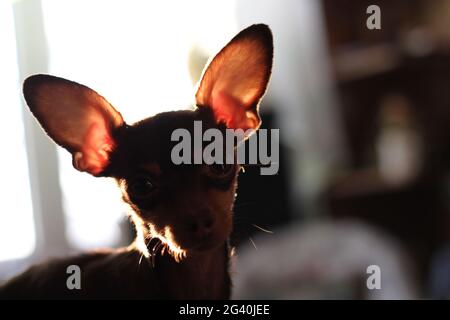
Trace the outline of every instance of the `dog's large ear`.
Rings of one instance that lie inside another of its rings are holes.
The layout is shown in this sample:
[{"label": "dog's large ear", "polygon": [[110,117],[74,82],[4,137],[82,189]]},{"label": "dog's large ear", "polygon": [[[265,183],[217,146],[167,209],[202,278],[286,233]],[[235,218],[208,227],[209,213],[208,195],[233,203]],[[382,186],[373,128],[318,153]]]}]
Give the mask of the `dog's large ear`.
[{"label": "dog's large ear", "polygon": [[74,167],[80,171],[84,171],[94,175],[100,175],[109,162],[109,155],[115,146],[113,131],[124,124],[122,116],[112,106],[109,102],[90,88],[68,80],[48,75],[35,75],[26,79],[23,86],[24,97],[30,109],[48,135],[57,143],[72,153]]},{"label": "dog's large ear", "polygon": [[258,111],[258,105],[266,90],[271,73],[273,56],[273,43],[272,34],[268,26],[263,24],[257,24],[246,28],[234,37],[210,62],[203,74],[196,95],[196,103],[199,108],[206,107],[212,108],[217,121],[225,123],[228,128],[245,130],[250,129],[257,130],[261,122]]}]

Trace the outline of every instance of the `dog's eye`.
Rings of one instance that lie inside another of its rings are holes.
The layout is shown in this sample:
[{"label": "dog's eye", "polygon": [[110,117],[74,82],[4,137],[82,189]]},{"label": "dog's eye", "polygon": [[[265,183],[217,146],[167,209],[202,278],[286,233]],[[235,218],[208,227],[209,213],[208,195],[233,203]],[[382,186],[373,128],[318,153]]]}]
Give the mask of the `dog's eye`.
[{"label": "dog's eye", "polygon": [[144,198],[149,196],[155,191],[156,187],[149,176],[147,175],[138,175],[134,177],[128,182],[127,189],[128,193],[134,197],[139,198]]},{"label": "dog's eye", "polygon": [[209,166],[209,170],[211,174],[217,177],[227,177],[233,171],[234,167],[234,165],[232,164],[213,164]]}]

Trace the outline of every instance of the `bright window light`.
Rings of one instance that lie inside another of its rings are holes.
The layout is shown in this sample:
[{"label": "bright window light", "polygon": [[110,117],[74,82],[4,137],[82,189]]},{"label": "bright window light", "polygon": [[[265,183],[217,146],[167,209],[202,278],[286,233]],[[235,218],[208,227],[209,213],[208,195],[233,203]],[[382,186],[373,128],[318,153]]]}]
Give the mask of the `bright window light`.
[{"label": "bright window light", "polygon": [[0,187],[0,261],[23,258],[31,254],[35,247],[35,233],[28,170],[20,96],[21,90],[19,86],[15,35],[12,6],[10,1],[0,1],[0,65],[1,111],[2,124],[0,128],[0,141],[2,148],[0,160],[0,173],[2,180]]},{"label": "bright window light", "polygon": [[[91,87],[107,98],[122,114],[127,122],[131,123],[162,111],[187,108],[192,102],[194,96],[192,75],[188,62],[194,49],[207,57],[232,37],[237,28],[234,18],[235,2],[230,0],[214,1],[209,0],[191,1],[149,1],[121,0],[117,1],[101,0],[42,0],[46,34],[49,46],[50,73],[76,81]],[[71,159],[64,150],[61,155],[60,168],[69,239],[76,246],[83,248],[114,244],[120,238],[119,224],[124,215],[115,187],[100,179],[76,172],[71,166]]]}]

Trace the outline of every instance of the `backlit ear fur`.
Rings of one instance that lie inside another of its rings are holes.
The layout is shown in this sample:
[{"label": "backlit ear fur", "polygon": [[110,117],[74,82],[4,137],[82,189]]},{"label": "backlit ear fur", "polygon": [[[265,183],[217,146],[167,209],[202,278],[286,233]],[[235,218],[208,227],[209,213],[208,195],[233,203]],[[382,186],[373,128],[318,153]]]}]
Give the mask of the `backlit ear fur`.
[{"label": "backlit ear fur", "polygon": [[258,111],[258,105],[266,90],[271,74],[273,55],[273,43],[272,34],[268,26],[263,24],[256,24],[245,29],[238,34],[213,58],[204,72],[198,87],[196,95],[196,102],[198,107],[207,107],[212,108],[217,122],[224,122],[228,128],[245,130],[250,129],[257,130],[261,122]]},{"label": "backlit ear fur", "polygon": [[23,86],[24,97],[30,109],[48,135],[57,143],[72,153],[74,168],[95,175],[100,175],[109,162],[109,155],[115,146],[112,133],[116,129],[125,124],[122,117],[112,106],[109,102],[90,88],[68,80],[48,75],[35,75],[26,79]]}]

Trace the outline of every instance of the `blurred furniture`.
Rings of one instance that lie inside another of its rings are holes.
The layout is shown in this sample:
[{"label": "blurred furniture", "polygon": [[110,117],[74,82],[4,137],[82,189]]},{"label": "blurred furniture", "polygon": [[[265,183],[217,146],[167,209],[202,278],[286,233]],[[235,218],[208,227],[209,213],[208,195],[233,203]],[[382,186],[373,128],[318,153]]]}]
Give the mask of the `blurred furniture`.
[{"label": "blurred furniture", "polygon": [[[415,260],[419,278],[425,286],[432,254],[448,240],[448,211],[443,193],[450,163],[450,39],[436,27],[437,16],[433,5],[442,6],[442,15],[449,15],[450,1],[378,1],[382,14],[382,30],[370,30],[366,28],[366,9],[372,1],[348,0],[341,1],[323,0],[323,4],[330,55],[335,75],[343,126],[349,153],[349,165],[347,172],[333,180],[325,196],[333,217],[337,218],[350,217],[361,219],[381,228],[401,241]],[[392,94],[403,96],[408,102],[410,111],[415,123],[415,129],[422,140],[423,149],[421,155],[422,166],[419,174],[410,181],[394,185],[387,182],[380,172],[377,151],[381,128],[380,115],[384,99]]]},{"label": "blurred furniture", "polygon": [[[410,262],[397,240],[387,237],[385,233],[365,224],[352,221],[321,221],[321,222],[302,224],[293,224],[272,235],[266,234],[255,238],[258,250],[249,244],[240,248],[236,266],[233,295],[233,299],[414,299],[419,298],[414,277],[411,273]],[[380,289],[372,290],[368,288],[367,283],[372,272],[367,266],[378,267],[380,271]]]}]

